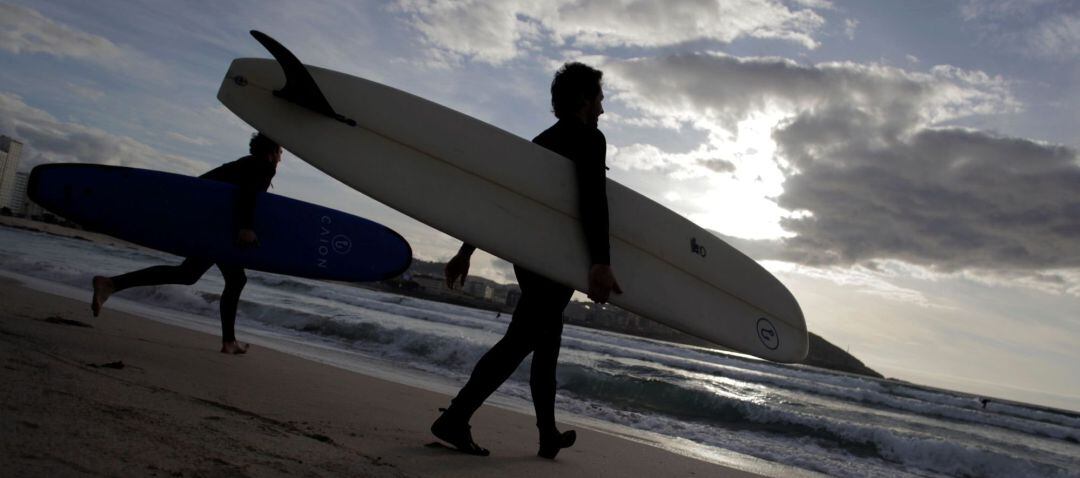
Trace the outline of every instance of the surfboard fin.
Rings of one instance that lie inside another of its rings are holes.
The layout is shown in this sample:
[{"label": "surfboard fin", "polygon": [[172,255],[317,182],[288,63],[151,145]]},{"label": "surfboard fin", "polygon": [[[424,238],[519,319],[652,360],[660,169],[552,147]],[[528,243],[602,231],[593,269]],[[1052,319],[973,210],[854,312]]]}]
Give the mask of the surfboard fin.
[{"label": "surfboard fin", "polygon": [[251,30],[250,34],[266,48],[282,67],[286,77],[286,83],[284,87],[274,91],[273,95],[337,120],[350,126],[356,126],[356,121],[339,114],[332,108],[309,72],[296,56],[273,38],[257,30]]}]

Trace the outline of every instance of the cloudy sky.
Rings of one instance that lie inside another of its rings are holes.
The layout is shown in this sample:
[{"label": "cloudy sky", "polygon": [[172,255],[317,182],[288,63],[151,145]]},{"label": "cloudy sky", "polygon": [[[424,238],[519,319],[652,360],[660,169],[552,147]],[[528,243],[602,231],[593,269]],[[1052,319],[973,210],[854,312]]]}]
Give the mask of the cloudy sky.
[{"label": "cloudy sky", "polygon": [[[648,1],[636,0],[224,2],[102,1],[0,3],[0,132],[26,142],[23,169],[45,162],[85,162],[127,165],[196,175],[245,153],[250,129],[216,101],[216,88],[233,57],[269,57],[246,31],[257,28],[277,38],[306,62],[379,81],[454,108],[529,139],[552,122],[547,89],[553,71],[564,61],[581,60],[605,70],[606,114],[600,121],[609,143],[610,176],[699,223],[761,261],[790,287],[804,309],[809,327],[888,376],[931,385],[1080,410],[1080,135],[1080,3],[1044,0],[860,2],[813,0]],[[285,156],[273,192],[349,211],[388,224],[408,237],[420,259],[446,260],[459,243],[376,202],[321,174],[295,157]],[[501,281],[513,280],[508,264],[480,254],[473,272]]]}]

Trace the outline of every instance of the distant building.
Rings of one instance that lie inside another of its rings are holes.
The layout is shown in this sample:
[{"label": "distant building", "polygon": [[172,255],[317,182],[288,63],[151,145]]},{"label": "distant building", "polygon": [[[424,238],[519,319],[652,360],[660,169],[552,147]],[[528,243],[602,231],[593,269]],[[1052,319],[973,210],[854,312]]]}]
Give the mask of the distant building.
[{"label": "distant building", "polygon": [[460,289],[451,290],[446,285],[445,278],[427,274],[413,274],[412,279],[419,285],[421,289],[430,294],[445,296],[462,295]]},{"label": "distant building", "polygon": [[506,294],[506,298],[504,303],[510,308],[516,307],[521,295],[520,289],[509,289]]},{"label": "distant building", "polygon": [[21,154],[22,147],[22,143],[6,136],[0,136],[0,208],[6,207],[13,210],[15,209],[12,204],[16,175]]},{"label": "distant building", "polygon": [[480,298],[491,301],[495,293],[495,289],[491,284],[476,280],[466,281],[466,284],[463,290],[469,295],[478,298]]},{"label": "distant building", "polygon": [[23,172],[17,172],[15,176],[14,186],[12,190],[12,195],[9,207],[16,216],[23,216],[27,215],[28,209],[31,202],[28,196],[27,186],[28,186],[29,173]]},{"label": "distant building", "polygon": [[517,286],[497,284],[493,288],[492,294],[488,301],[499,304],[507,304],[507,295]]}]

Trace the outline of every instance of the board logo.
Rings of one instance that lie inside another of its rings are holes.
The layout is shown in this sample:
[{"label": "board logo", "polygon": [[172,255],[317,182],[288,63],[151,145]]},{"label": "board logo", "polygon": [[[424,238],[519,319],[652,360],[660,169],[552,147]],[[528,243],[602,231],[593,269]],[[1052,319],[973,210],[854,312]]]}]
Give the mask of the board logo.
[{"label": "board logo", "polygon": [[699,255],[703,258],[707,256],[707,251],[705,247],[697,243],[696,238],[691,238],[690,243],[691,252],[695,254]]},{"label": "board logo", "polygon": [[351,241],[345,236],[340,234],[332,236],[333,232],[329,227],[333,222],[332,217],[324,215],[320,219],[320,223],[319,232],[316,249],[316,263],[317,267],[325,269],[328,265],[328,256],[332,250],[342,255],[341,249],[347,252],[351,249]]},{"label": "board logo", "polygon": [[766,318],[760,318],[757,322],[757,333],[759,339],[765,347],[771,350],[776,350],[779,345],[779,337],[773,324]]},{"label": "board logo", "polygon": [[348,254],[351,250],[352,245],[350,237],[338,233],[331,241],[331,245],[334,251],[339,254],[343,255]]}]

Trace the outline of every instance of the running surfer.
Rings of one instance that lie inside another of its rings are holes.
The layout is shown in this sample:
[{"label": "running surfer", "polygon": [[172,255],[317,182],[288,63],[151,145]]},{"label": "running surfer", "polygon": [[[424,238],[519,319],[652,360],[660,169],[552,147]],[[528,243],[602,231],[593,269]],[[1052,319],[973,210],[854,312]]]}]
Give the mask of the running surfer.
[{"label": "running surfer", "polygon": [[[561,341],[563,311],[571,299],[574,290],[515,264],[514,269],[522,293],[504,337],[478,361],[467,383],[431,427],[432,434],[465,453],[486,456],[490,453],[473,441],[468,423],[475,411],[513,372],[529,353],[533,353],[530,382],[540,440],[538,455],[552,460],[561,449],[572,446],[577,438],[574,431],[560,432],[556,427],[554,412],[557,362]],[[609,249],[608,208],[606,193],[606,139],[598,127],[598,118],[603,112],[602,72],[582,63],[566,63],[555,75],[551,85],[551,102],[557,122],[532,141],[573,161],[578,177],[579,209],[591,263],[588,273],[588,297],[596,302],[605,303],[612,292],[622,293],[610,265]],[[464,283],[475,247],[464,243],[445,268],[447,285],[452,288],[455,282]]]},{"label": "running surfer", "polygon": [[[254,229],[254,215],[258,193],[267,191],[276,172],[276,168],[281,159],[282,149],[277,143],[261,133],[255,133],[249,143],[249,155],[220,166],[199,177],[230,183],[237,186],[233,204],[237,247],[257,247],[258,239]],[[168,284],[193,285],[216,263],[209,258],[188,257],[178,266],[158,265],[113,277],[95,276],[92,281],[93,293],[91,307],[94,317],[99,315],[104,304],[111,294],[133,287]],[[224,277],[225,285],[220,298],[220,314],[222,329],[222,354],[244,354],[249,346],[236,341],[234,326],[239,298],[247,280],[244,269],[234,265],[217,263],[218,268]]]}]

